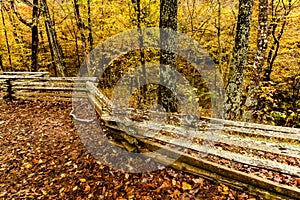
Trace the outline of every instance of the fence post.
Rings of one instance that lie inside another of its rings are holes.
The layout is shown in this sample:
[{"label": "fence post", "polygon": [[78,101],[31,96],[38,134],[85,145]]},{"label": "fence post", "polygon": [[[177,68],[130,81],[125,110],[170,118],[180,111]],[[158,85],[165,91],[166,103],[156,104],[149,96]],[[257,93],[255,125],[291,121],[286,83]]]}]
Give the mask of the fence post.
[{"label": "fence post", "polygon": [[7,95],[6,95],[2,98],[5,99],[13,100],[13,95],[12,97],[13,94],[11,81],[9,78],[6,80],[7,90],[6,88]]}]

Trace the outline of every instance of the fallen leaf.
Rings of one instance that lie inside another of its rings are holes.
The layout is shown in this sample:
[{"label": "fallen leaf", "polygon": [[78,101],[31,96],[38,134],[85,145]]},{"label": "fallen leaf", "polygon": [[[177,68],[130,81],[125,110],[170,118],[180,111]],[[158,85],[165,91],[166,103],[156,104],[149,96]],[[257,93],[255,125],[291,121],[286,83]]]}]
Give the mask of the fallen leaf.
[{"label": "fallen leaf", "polygon": [[295,180],[296,186],[300,186],[300,178],[296,178]]},{"label": "fallen leaf", "polygon": [[90,187],[87,183],[84,190],[85,195],[86,194],[89,193],[91,188]]},{"label": "fallen leaf", "polygon": [[198,184],[202,187],[204,183],[204,179],[202,178],[198,178],[196,179],[192,179],[194,183]]},{"label": "fallen leaf", "polygon": [[182,189],[185,190],[191,190],[192,188],[193,187],[189,184],[185,182],[183,182],[182,185]]},{"label": "fallen leaf", "polygon": [[49,194],[46,192],[48,191],[43,190],[42,189],[42,194],[45,195]]},{"label": "fallen leaf", "polygon": [[62,193],[65,189],[66,188],[61,188],[59,191],[59,193]]},{"label": "fallen leaf", "polygon": [[4,192],[0,194],[0,197],[4,197],[5,196],[7,192]]},{"label": "fallen leaf", "polygon": [[176,186],[176,180],[174,178],[172,181],[172,185],[175,186]]},{"label": "fallen leaf", "polygon": [[86,182],[86,179],[82,178],[78,179],[81,181],[79,182]]},{"label": "fallen leaf", "polygon": [[74,186],[72,190],[75,191],[78,189],[78,186],[75,186],[75,188]]},{"label": "fallen leaf", "polygon": [[229,188],[227,186],[223,185],[222,186],[223,190],[222,193],[224,194],[228,194],[229,190]]},{"label": "fallen leaf", "polygon": [[238,200],[244,200],[246,198],[247,200],[248,197],[249,196],[244,193],[238,195]]},{"label": "fallen leaf", "polygon": [[74,158],[74,160],[78,158],[79,154],[75,149],[74,151],[73,151],[68,155],[70,155],[73,160]]},{"label": "fallen leaf", "polygon": [[28,169],[32,167],[32,164],[28,163],[25,163],[25,168],[26,168]]}]

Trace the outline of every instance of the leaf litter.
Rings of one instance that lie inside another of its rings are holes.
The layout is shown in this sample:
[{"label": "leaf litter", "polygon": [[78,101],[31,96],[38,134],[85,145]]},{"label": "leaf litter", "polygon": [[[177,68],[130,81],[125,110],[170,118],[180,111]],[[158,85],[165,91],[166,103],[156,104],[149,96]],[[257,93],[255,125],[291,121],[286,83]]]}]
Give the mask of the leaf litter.
[{"label": "leaf litter", "polygon": [[241,191],[234,190],[229,187],[177,170],[170,168],[155,171],[136,174],[132,174],[113,169],[96,160],[85,148],[77,135],[72,119],[69,115],[72,107],[71,102],[47,101],[25,101],[21,100],[9,102],[0,99],[0,199],[120,199],[190,199],[258,199]]}]

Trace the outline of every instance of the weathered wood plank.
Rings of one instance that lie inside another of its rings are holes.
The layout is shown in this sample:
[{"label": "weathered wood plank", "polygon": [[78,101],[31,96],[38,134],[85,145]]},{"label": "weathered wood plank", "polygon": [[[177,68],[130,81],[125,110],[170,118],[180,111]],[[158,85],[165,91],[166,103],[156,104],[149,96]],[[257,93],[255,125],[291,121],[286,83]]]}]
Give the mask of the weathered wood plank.
[{"label": "weathered wood plank", "polygon": [[[281,155],[290,156],[297,158],[299,158],[300,154],[300,150],[296,146],[292,147],[287,146],[283,146],[277,143],[272,142],[268,142],[254,141],[250,139],[241,137],[236,137],[224,134],[220,134],[215,137],[219,139],[212,141],[214,142],[222,142],[231,145],[242,147],[250,148],[263,151],[274,153]],[[172,127],[172,130],[168,131],[174,131],[178,134],[188,131],[188,134],[191,135],[200,134],[200,139],[203,132],[195,131],[191,131],[186,128]],[[276,133],[272,134],[268,134],[268,136],[278,137],[282,136],[282,137],[294,139],[299,140],[298,134],[281,133]],[[124,110],[117,110],[117,113],[120,113],[124,115],[130,115],[135,114],[140,115],[146,113],[138,110],[130,109],[124,111]],[[158,130],[162,130],[167,128],[167,124],[162,127],[160,124],[155,124],[151,125],[151,122],[147,122],[148,128],[152,127]],[[221,127],[222,129],[229,130],[221,126],[211,126],[214,127]],[[205,132],[210,132],[210,128],[206,128]],[[161,113],[158,113],[158,117]],[[218,120],[217,123],[221,123]],[[201,129],[203,128],[201,123]],[[290,137],[288,136],[293,135]],[[115,114],[115,109],[114,112]],[[152,115],[153,116],[153,112]]]},{"label": "weathered wood plank", "polygon": [[96,101],[100,102],[97,104],[100,105],[101,108],[107,110],[110,114],[112,111],[113,105],[109,99],[99,91],[97,87],[91,82],[87,82],[86,84],[86,88],[90,96],[94,96]]},{"label": "weathered wood plank", "polygon": [[203,117],[201,118],[206,119],[213,123],[213,122],[222,123],[226,126],[230,126],[237,127],[253,129],[258,129],[266,131],[278,132],[282,132],[292,134],[300,134],[300,129],[292,128],[288,127],[276,126],[269,125],[259,124],[244,122],[232,121],[220,119],[212,118],[207,118]]},{"label": "weathered wood plank", "polygon": [[73,93],[59,92],[53,91],[55,92],[32,92],[16,91],[13,96],[16,98],[21,97],[19,96],[26,97],[59,97],[76,98],[87,98],[87,96],[86,92],[79,92]]},{"label": "weathered wood plank", "polygon": [[[185,137],[176,138],[174,137],[163,135],[153,134],[160,130],[168,131],[169,130],[165,128],[159,129],[160,128],[155,129],[154,127],[159,127],[160,125],[153,126],[149,127],[148,123],[134,122],[125,122],[116,118],[114,119],[110,118],[109,121],[118,123],[123,124],[127,124],[131,131],[129,131],[126,133],[134,137],[141,138],[149,137],[159,141],[165,142],[188,149],[220,157],[237,162],[249,165],[280,172],[289,174],[294,175],[300,177],[300,168],[277,162],[252,156],[247,156],[240,154],[218,149],[213,146],[210,146],[204,149],[200,144],[192,143],[192,139],[196,136],[194,134],[192,135],[185,133]],[[206,134],[200,138],[208,141],[214,138],[217,138],[217,136],[213,136],[213,138]],[[113,127],[122,131],[121,127],[116,125],[112,125],[108,123],[106,126]],[[168,132],[170,132],[178,127],[174,127],[175,128]],[[101,119],[105,120],[105,116]],[[198,135],[201,136],[204,132]],[[171,125],[167,126],[170,127]]]},{"label": "weathered wood plank", "polygon": [[33,86],[44,87],[67,87],[76,88],[80,87],[81,88],[85,87],[85,83],[84,82],[80,83],[74,82],[53,82],[49,81],[43,82],[32,82],[16,81],[12,81],[11,84],[13,86]]},{"label": "weathered wood plank", "polygon": [[85,87],[79,88],[62,87],[52,87],[50,86],[46,87],[40,86],[42,87],[36,86],[14,86],[12,87],[13,91],[20,90],[30,90],[28,91],[36,90],[43,90],[60,91],[68,91],[85,92],[86,90],[86,88]]},{"label": "weathered wood plank", "polygon": [[9,79],[13,80],[17,79],[24,80],[31,80],[48,81],[58,81],[75,82],[85,82],[89,81],[92,82],[96,82],[98,78],[96,77],[34,77],[30,76],[12,75],[0,75],[0,79]]},{"label": "weathered wood plank", "polygon": [[[222,143],[239,147],[257,150],[268,152],[280,155],[292,157],[296,158],[300,158],[300,146],[291,144],[287,145],[283,145],[282,142],[275,141],[273,142],[269,141],[265,141],[253,140],[256,138],[240,137],[235,135],[231,135],[223,133],[218,131],[206,130],[201,130],[199,131],[191,128],[175,126],[156,122],[149,121],[137,122],[139,123],[133,121],[135,127],[138,127],[153,131],[153,132],[164,131],[171,133],[175,133],[177,135],[185,137],[186,136],[190,136],[190,139],[197,138],[208,140],[215,143]],[[116,120],[122,123],[122,121],[118,119],[114,118],[110,119],[107,115],[105,120],[112,121]],[[129,126],[130,124],[128,121],[127,123]]]},{"label": "weathered wood plank", "polygon": [[[265,179],[229,168],[223,166],[203,159],[198,157],[193,156],[169,147],[143,137],[138,139],[140,145],[135,147],[141,147],[149,149],[151,151],[143,155],[154,159],[159,162],[167,165],[171,163],[171,167],[181,170],[215,181],[220,182],[224,184],[229,185],[237,189],[248,192],[252,194],[257,195],[266,199],[293,199],[297,198],[300,194],[300,190],[298,188],[294,188]],[[119,134],[123,131],[118,131],[120,132],[115,134]],[[163,149],[158,152],[157,149]],[[174,159],[178,158],[175,162]],[[141,148],[139,151],[143,151]]]},{"label": "weathered wood plank", "polygon": [[65,97],[49,96],[40,96],[37,100],[37,97],[20,96],[19,96],[15,96],[16,99],[20,99],[30,101],[34,100],[45,101],[53,101],[55,99],[57,101],[65,101],[67,102],[72,101],[72,98]]},{"label": "weathered wood plank", "polygon": [[[237,131],[241,128],[249,133],[253,132],[253,134],[259,134],[262,132],[268,132],[268,136],[275,137],[278,132],[281,133],[280,136],[282,135],[290,137],[292,139],[299,138],[300,134],[300,129],[287,127],[275,126],[243,122],[225,120],[221,119],[202,117],[200,117],[195,125],[202,127],[205,121],[207,125],[210,124],[218,124],[221,126],[214,126],[210,128],[213,129],[219,127],[233,131]],[[136,118],[146,119],[150,119],[154,117],[154,116],[158,119],[163,119],[167,117],[176,119],[179,121],[187,116],[183,114],[173,113],[166,113],[155,111],[148,110],[144,111],[136,109],[128,108],[114,108],[114,113],[121,114],[129,116],[131,115]],[[232,127],[236,127],[238,129],[233,130]],[[297,136],[291,136],[295,134]]]},{"label": "weathered wood plank", "polygon": [[89,93],[87,93],[88,97],[89,100],[91,104],[95,106],[95,109],[97,113],[101,116],[105,116],[103,115],[110,113],[110,111],[106,109],[106,106],[100,103],[97,100],[94,95],[93,95]]},{"label": "weathered wood plank", "polygon": [[292,157],[300,159],[300,146],[298,146],[291,144],[285,145],[278,142],[261,141],[252,139],[253,138],[247,138],[229,135],[221,134],[217,136],[216,135],[217,139],[211,141],[216,142],[220,142],[226,144],[244,148],[257,150],[277,154],[279,155]]},{"label": "weathered wood plank", "polygon": [[299,142],[300,140],[300,133],[298,133],[298,129],[294,128],[293,128],[294,130],[290,132],[284,132],[268,130],[264,130],[251,128],[246,128],[238,126],[239,127],[231,126],[226,126],[222,127],[223,130],[232,131],[238,133],[250,134],[259,136],[266,137],[284,139],[294,140]]},{"label": "weathered wood plank", "polygon": [[0,75],[25,75],[38,76],[42,76],[49,75],[49,72],[0,72]]},{"label": "weathered wood plank", "polygon": [[[287,139],[292,140],[296,142],[300,142],[300,134],[298,134],[300,129],[290,128],[290,132],[279,132],[279,128],[277,131],[257,129],[253,128],[245,128],[240,126],[236,127],[232,126],[228,126],[221,123],[222,121],[217,120],[213,120],[209,124],[209,118],[200,118],[197,122],[192,125],[198,127],[198,130],[209,131],[217,131],[215,130],[224,131],[231,131],[249,137],[249,134],[254,135],[253,138],[257,135],[258,136],[267,137],[271,138],[275,140],[280,139]],[[177,119],[177,121],[181,121],[184,116],[173,115],[169,116],[166,114],[161,113],[157,112],[146,111],[146,112],[133,109],[114,109],[114,113],[121,116],[130,116],[136,119],[151,120],[154,116],[158,118],[153,120],[158,121],[161,119],[161,121],[165,121],[166,115],[170,118],[173,117]],[[286,127],[283,128],[286,130]]]},{"label": "weathered wood plank", "polygon": [[[200,118],[198,123],[196,129],[184,127],[185,128],[157,123],[149,122],[150,117],[157,113],[146,113],[142,111],[137,111],[133,109],[120,109],[122,114],[121,118],[100,113],[102,120],[106,121],[106,127],[113,130],[114,134],[119,136],[121,132],[139,140],[139,144],[137,148],[141,147],[154,151],[161,147],[165,150],[163,154],[154,155],[158,152],[152,152],[146,155],[156,159],[163,163],[168,163],[169,156],[173,157],[180,156],[178,160],[172,164],[173,167],[193,173],[204,177],[213,179],[235,187],[241,189],[246,189],[254,194],[258,194],[268,199],[294,199],[300,196],[300,189],[280,184],[245,173],[230,169],[220,165],[184,153],[178,150],[183,148],[218,156],[230,160],[254,166],[290,174],[300,177],[300,168],[257,157],[247,156],[240,154],[222,150],[214,147],[203,150],[199,144],[191,142],[189,136],[201,138],[203,140],[210,140],[214,142],[223,142],[226,144],[268,152],[273,152],[281,155],[292,156],[299,158],[299,146],[290,146],[282,148],[277,140],[274,142],[271,140],[267,142],[255,141],[251,141],[251,137],[245,138],[222,133],[212,139],[209,134],[213,134],[224,128],[232,132],[234,127],[238,133],[239,129],[250,134],[244,136],[251,136],[251,131],[262,135],[266,131],[269,137],[276,138],[280,135],[297,139],[299,139],[299,129],[280,127],[273,129],[273,126],[235,122],[224,120],[205,118]],[[94,86],[93,91],[93,101],[98,101],[99,105],[95,105],[99,107],[100,112],[103,107],[113,108],[111,113],[120,114],[117,109],[112,107],[111,102],[99,91]],[[176,132],[176,137],[158,134],[160,130],[168,131],[172,133]],[[122,120],[126,116],[130,116],[137,119],[143,119],[136,122]],[[155,141],[176,145],[178,148],[170,148]],[[157,117],[163,119],[167,116],[165,113],[158,113]],[[183,116],[174,114],[174,120]],[[131,131],[123,132],[127,126]],[[119,128],[118,123],[124,125]],[[88,91],[92,89],[87,86]]]},{"label": "weathered wood plank", "polygon": [[[185,171],[213,181],[225,184],[230,186],[234,188],[260,197],[266,199],[273,200],[277,199],[284,200],[289,199],[293,200],[298,198],[300,194],[300,190],[299,189],[275,183],[274,182],[257,177],[255,177],[245,173],[233,170],[227,169],[222,166],[218,165],[214,165],[206,161],[201,160],[193,158],[191,159],[189,155],[183,154],[177,161],[173,162],[170,166],[176,169]],[[154,152],[152,153],[147,155],[147,156],[152,158],[161,163],[166,164],[170,163],[173,160],[167,156]]]}]

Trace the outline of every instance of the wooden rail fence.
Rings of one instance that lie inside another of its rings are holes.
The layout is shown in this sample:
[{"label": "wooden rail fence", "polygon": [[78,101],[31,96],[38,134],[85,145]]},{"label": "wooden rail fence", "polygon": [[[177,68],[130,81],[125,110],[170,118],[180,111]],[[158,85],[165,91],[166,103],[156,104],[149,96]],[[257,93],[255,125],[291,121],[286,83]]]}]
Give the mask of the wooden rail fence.
[{"label": "wooden rail fence", "polygon": [[[196,120],[192,127],[184,127],[180,126],[180,122],[185,117],[178,114],[167,114],[151,111],[144,111],[133,109],[114,108],[114,106],[107,97],[101,93],[93,83],[87,81],[86,86],[89,99],[104,122],[108,133],[117,141],[117,145],[129,151],[137,152],[141,151],[145,147],[153,152],[148,155],[159,162],[167,164],[174,158],[180,157],[171,166],[200,176],[212,180],[217,181],[262,197],[266,199],[296,199],[300,198],[300,189],[282,184],[251,174],[221,165],[199,156],[203,153],[233,162],[241,164],[244,166],[253,166],[275,172],[292,175],[296,178],[300,178],[300,129],[248,123],[201,117]],[[282,162],[274,161],[271,157],[267,157],[268,153],[274,156],[280,156],[287,159]],[[213,145],[204,152],[201,143],[197,142],[199,140]],[[165,124],[163,118],[168,118],[172,120],[174,124]],[[163,148],[164,155],[155,152],[158,148]],[[189,135],[193,136],[192,142],[186,140]],[[123,132],[125,126],[130,127],[130,131]],[[296,164],[286,162],[291,158]],[[231,149],[223,148],[223,146],[235,147]],[[171,148],[163,144],[172,144]],[[154,115],[155,120],[152,119]]]},{"label": "wooden rail fence", "polygon": [[42,100],[46,100],[50,98],[54,98],[62,100],[70,100],[74,97],[86,97],[86,89],[85,85],[86,81],[90,81],[95,82],[97,78],[93,77],[85,77],[81,78],[73,77],[48,77],[48,72],[2,72],[0,75],[0,87],[6,94],[5,98],[16,99],[24,99],[29,100],[38,98]]},{"label": "wooden rail fence", "polygon": [[[195,118],[193,126],[183,127],[185,116],[178,114],[166,114],[154,111],[143,111],[135,109],[116,108],[109,99],[99,91],[95,84],[96,78],[69,78],[47,77],[43,75],[31,74],[25,76],[18,74],[1,74],[0,79],[0,84],[11,98],[45,98],[57,96],[64,100],[72,98],[72,92],[76,91],[78,97],[88,98],[89,102],[94,105],[96,110],[104,124],[104,128],[114,140],[113,142],[120,147],[133,152],[140,152],[146,148],[153,152],[149,156],[159,162],[168,164],[173,158],[179,158],[170,166],[205,178],[216,181],[267,199],[300,199],[300,187],[286,185],[258,176],[253,173],[247,173],[233,166],[228,167],[208,159],[210,156],[228,161],[244,167],[251,166],[267,170],[271,172],[284,174],[300,180],[300,129],[256,124],[201,117]],[[80,122],[89,122],[89,120],[78,118],[72,110],[71,115]],[[204,151],[202,147],[205,143],[211,145]],[[160,148],[164,149],[163,153],[155,151]],[[163,122],[167,117],[172,123]],[[124,131],[124,127],[130,127],[130,131]],[[193,135],[192,140],[188,141],[189,136]],[[274,156],[281,159],[273,160]],[[202,154],[208,155],[202,158]]]}]

